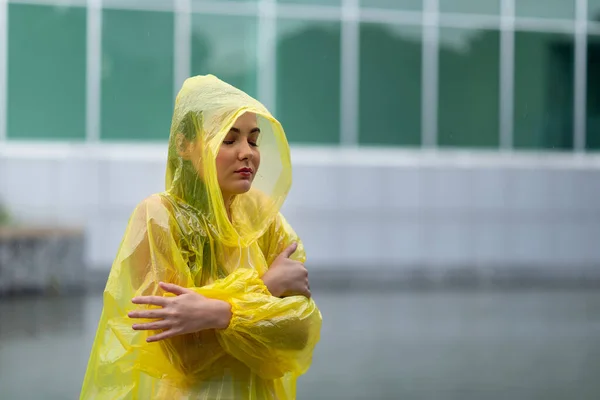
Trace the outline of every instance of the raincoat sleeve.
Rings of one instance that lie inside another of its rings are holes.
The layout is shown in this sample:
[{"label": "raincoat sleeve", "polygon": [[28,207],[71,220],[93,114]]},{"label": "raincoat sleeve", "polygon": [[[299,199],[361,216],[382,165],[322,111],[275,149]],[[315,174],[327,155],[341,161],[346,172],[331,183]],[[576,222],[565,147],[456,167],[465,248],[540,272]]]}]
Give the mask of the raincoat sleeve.
[{"label": "raincoat sleeve", "polygon": [[259,243],[268,264],[271,265],[278,256],[290,245],[295,242],[299,245],[296,250],[292,255],[291,258],[297,261],[304,263],[306,262],[306,255],[303,243],[283,215],[280,212],[277,217],[270,227],[266,234],[262,236]]},{"label": "raincoat sleeve", "polygon": [[151,331],[134,331],[132,327],[133,323],[150,322],[146,320],[133,320],[127,316],[128,312],[140,307],[131,302],[132,297],[151,295],[166,295],[158,285],[160,281],[169,282],[185,287],[193,287],[193,283],[177,222],[173,214],[160,196],[153,196],[138,205],[130,218],[126,231],[110,274],[104,294],[104,306],[101,325],[106,325],[105,332],[103,326],[99,327],[93,353],[98,354],[101,359],[96,361],[96,370],[98,375],[110,374],[112,370],[120,371],[119,376],[126,381],[134,381],[135,371],[143,371],[156,378],[167,378],[175,380],[189,376],[202,376],[203,371],[208,369],[214,361],[223,355],[223,350],[219,344],[214,331],[210,330],[173,337],[157,343],[147,343],[145,338],[156,333]]},{"label": "raincoat sleeve", "polygon": [[[261,377],[274,379],[290,372],[301,376],[311,364],[312,352],[320,335],[321,315],[313,300],[298,296],[281,299],[272,296],[254,269],[240,268],[228,276],[203,287],[195,287],[182,247],[181,239],[174,216],[159,198],[150,198],[136,208],[131,219],[105,293],[105,301],[116,306],[105,308],[112,317],[108,321],[109,326],[116,332],[125,352],[138,351],[137,366],[153,376],[198,375],[225,351],[245,364]],[[208,330],[167,339],[155,344],[147,344],[144,339],[154,333],[150,331],[143,332],[131,330],[132,320],[127,317],[127,312],[135,308],[130,301],[131,297],[147,295],[171,295],[163,292],[158,285],[161,280],[189,288],[207,297],[226,301],[232,305],[232,318],[228,328],[223,330]],[[287,242],[293,237],[278,220],[268,233],[270,244],[273,240]]]},{"label": "raincoat sleeve", "polygon": [[[271,295],[256,271],[252,269],[242,268],[198,292],[212,298],[220,298],[229,302],[232,307],[232,318],[228,329],[217,331],[220,343],[227,352],[243,362],[263,378],[278,378],[289,372],[299,376],[306,372],[311,364],[313,351],[320,338],[320,332],[322,320],[321,314],[313,299],[308,299],[302,296],[293,296],[280,299]],[[261,241],[261,247],[270,264],[291,242],[298,242],[298,248],[292,257],[304,263],[305,258],[304,247],[283,216],[279,214],[276,220]]]}]

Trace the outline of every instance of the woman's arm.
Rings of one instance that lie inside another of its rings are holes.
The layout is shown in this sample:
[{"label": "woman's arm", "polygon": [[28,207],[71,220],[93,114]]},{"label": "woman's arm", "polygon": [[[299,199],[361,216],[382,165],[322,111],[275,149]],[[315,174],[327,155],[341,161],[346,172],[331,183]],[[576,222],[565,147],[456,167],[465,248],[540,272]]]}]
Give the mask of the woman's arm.
[{"label": "woman's arm", "polygon": [[[153,334],[162,334],[163,327],[153,327],[154,332],[131,329],[134,323],[158,323],[147,318],[158,318],[142,314],[140,321],[132,320],[129,314],[139,312],[155,314],[165,311],[160,305],[137,306],[131,299],[147,296],[164,300],[172,300],[164,296],[164,290],[158,283],[162,281],[192,288],[194,283],[182,247],[182,241],[174,215],[160,196],[152,196],[138,205],[132,214],[109,278],[104,295],[105,303],[104,313],[108,319],[108,325],[116,335],[123,349],[126,354],[136,354],[136,365],[153,376],[194,375],[201,375],[202,371],[210,368],[212,361],[225,354],[211,326],[220,326],[216,319],[219,315],[217,304],[224,304],[221,301],[203,298],[201,302],[194,302],[192,317],[188,321],[194,323],[194,330],[183,331],[156,344],[147,344]],[[187,298],[183,297],[178,303]],[[194,293],[194,297],[200,297]]]},{"label": "woman's arm", "polygon": [[[301,296],[292,296],[281,299],[272,296],[255,270],[242,267],[227,277],[203,288],[185,288],[174,285],[161,283],[162,287],[178,297],[145,296],[134,301],[139,304],[149,304],[163,307],[155,310],[138,311],[129,314],[134,317],[161,318],[159,322],[153,322],[136,326],[138,330],[155,329],[157,325],[166,330],[154,336],[157,341],[177,342],[181,335],[199,329],[215,329],[216,337],[224,350],[247,365],[256,373],[263,377],[272,379],[280,377],[289,372],[301,375],[307,370],[311,363],[313,350],[320,337],[321,315],[313,300]],[[212,307],[206,303],[208,297],[213,302],[223,301]],[[216,321],[211,325],[205,322],[199,323],[200,318],[206,321]]]},{"label": "woman's arm", "polygon": [[[220,343],[227,352],[243,362],[261,377],[271,379],[278,378],[290,372],[298,376],[306,372],[310,366],[314,349],[319,340],[322,321],[321,313],[313,300],[300,295],[287,297],[282,299],[272,296],[256,272],[251,269],[240,269],[233,274],[200,292],[212,298],[222,298],[230,303],[232,316],[229,325],[226,329],[216,331]],[[251,292],[244,292],[239,282],[246,282],[254,286],[263,288],[263,293]]]},{"label": "woman's arm", "polygon": [[[268,231],[258,242],[271,268],[260,280],[255,271],[249,270],[243,280],[254,283],[256,287],[266,284],[271,284],[265,293],[288,296],[281,299],[267,295],[256,295],[257,291],[239,297],[231,303],[233,314],[230,325],[226,330],[218,331],[218,336],[223,346],[228,352],[248,365],[261,376],[275,378],[289,372],[300,375],[306,372],[311,364],[313,351],[320,338],[322,316],[314,301],[310,297],[307,272],[304,266],[306,256],[303,243],[280,212]],[[307,296],[293,294],[307,292]]]},{"label": "woman's arm", "polygon": [[[181,292],[178,298],[184,295],[192,302],[192,297],[185,294],[187,289],[201,295],[196,306],[191,305],[186,309],[184,300],[171,303],[160,297],[152,297],[142,298],[142,303],[165,307],[162,311],[154,310],[132,315],[148,318],[161,318],[158,313],[165,312],[181,316],[181,318],[166,318],[170,320],[161,328],[168,328],[167,333],[160,333],[156,336],[161,339],[185,330],[184,325],[191,326],[184,320],[194,320],[196,313],[191,310],[203,308],[201,299],[206,298],[225,301],[229,307],[217,307],[212,310],[219,315],[215,319],[223,322],[214,327],[219,342],[226,351],[246,364],[257,373],[266,378],[277,378],[290,371],[299,375],[307,370],[311,362],[313,350],[319,339],[321,323],[321,314],[313,301],[303,296],[292,296],[281,299],[274,297],[255,270],[242,268],[235,271],[227,277],[202,288],[188,287],[179,289],[171,287],[170,291]],[[296,237],[280,230],[287,225],[278,223],[270,233],[285,244]],[[300,259],[305,259],[303,247],[299,244],[294,255]],[[294,267],[287,265],[271,268],[289,271]],[[143,324],[136,329],[151,329],[157,325]],[[218,329],[225,326],[228,319],[227,329]],[[279,274],[285,278],[285,274]]]}]

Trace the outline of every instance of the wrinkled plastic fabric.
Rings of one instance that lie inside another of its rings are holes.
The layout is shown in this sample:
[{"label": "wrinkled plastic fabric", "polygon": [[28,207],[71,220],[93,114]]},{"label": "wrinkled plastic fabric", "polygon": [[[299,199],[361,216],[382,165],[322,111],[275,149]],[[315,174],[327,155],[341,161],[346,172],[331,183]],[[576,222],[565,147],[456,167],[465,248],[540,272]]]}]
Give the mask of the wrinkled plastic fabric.
[{"label": "wrinkled plastic fabric", "polygon": [[[104,292],[104,304],[81,393],[81,399],[232,399],[283,400],[296,398],[296,379],[308,370],[321,330],[321,315],[314,301],[301,296],[278,298],[272,296],[260,278],[279,254],[294,241],[300,243],[292,258],[305,262],[305,253],[302,244],[279,210],[291,186],[291,165],[288,144],[281,126],[258,101],[212,75],[188,78],[177,96],[170,134],[165,191],[149,197],[136,207],[129,221]],[[153,343],[145,342],[156,331],[133,331],[132,324],[146,320],[131,320],[126,313],[140,307],[131,303],[131,298],[142,295],[166,295],[158,285],[161,280],[190,288],[205,296],[230,302],[233,316],[227,329],[206,330]],[[231,223],[228,217],[217,182],[215,160],[220,145],[237,118],[245,112],[256,112],[261,132],[259,142],[261,164],[250,191],[235,197],[231,205]],[[181,159],[177,147],[180,134],[202,145],[202,178],[189,161]]]}]

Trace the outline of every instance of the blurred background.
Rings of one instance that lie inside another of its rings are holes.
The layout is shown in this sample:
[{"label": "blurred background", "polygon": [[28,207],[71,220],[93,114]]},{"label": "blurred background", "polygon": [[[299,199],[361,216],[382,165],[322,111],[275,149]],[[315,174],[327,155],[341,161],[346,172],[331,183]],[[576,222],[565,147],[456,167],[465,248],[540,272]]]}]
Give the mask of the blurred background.
[{"label": "blurred background", "polygon": [[77,399],[102,305],[102,290],[131,212],[140,199],[164,189],[167,142],[174,98],[186,76],[212,73],[260,99],[283,124],[292,148],[295,183],[283,211],[306,244],[314,295],[324,315],[323,333],[311,369],[299,382],[299,399],[439,399],[443,400],[532,399],[600,399],[600,371],[600,135],[600,0],[0,0],[0,399]]}]

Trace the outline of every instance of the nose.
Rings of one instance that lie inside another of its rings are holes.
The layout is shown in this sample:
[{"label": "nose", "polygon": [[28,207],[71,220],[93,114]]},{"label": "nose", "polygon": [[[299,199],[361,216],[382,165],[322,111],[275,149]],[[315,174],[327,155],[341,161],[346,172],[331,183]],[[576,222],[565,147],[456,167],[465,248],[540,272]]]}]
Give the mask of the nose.
[{"label": "nose", "polygon": [[240,141],[240,145],[238,155],[238,159],[243,160],[252,159],[253,157],[253,153],[252,149],[250,145],[247,141]]}]

